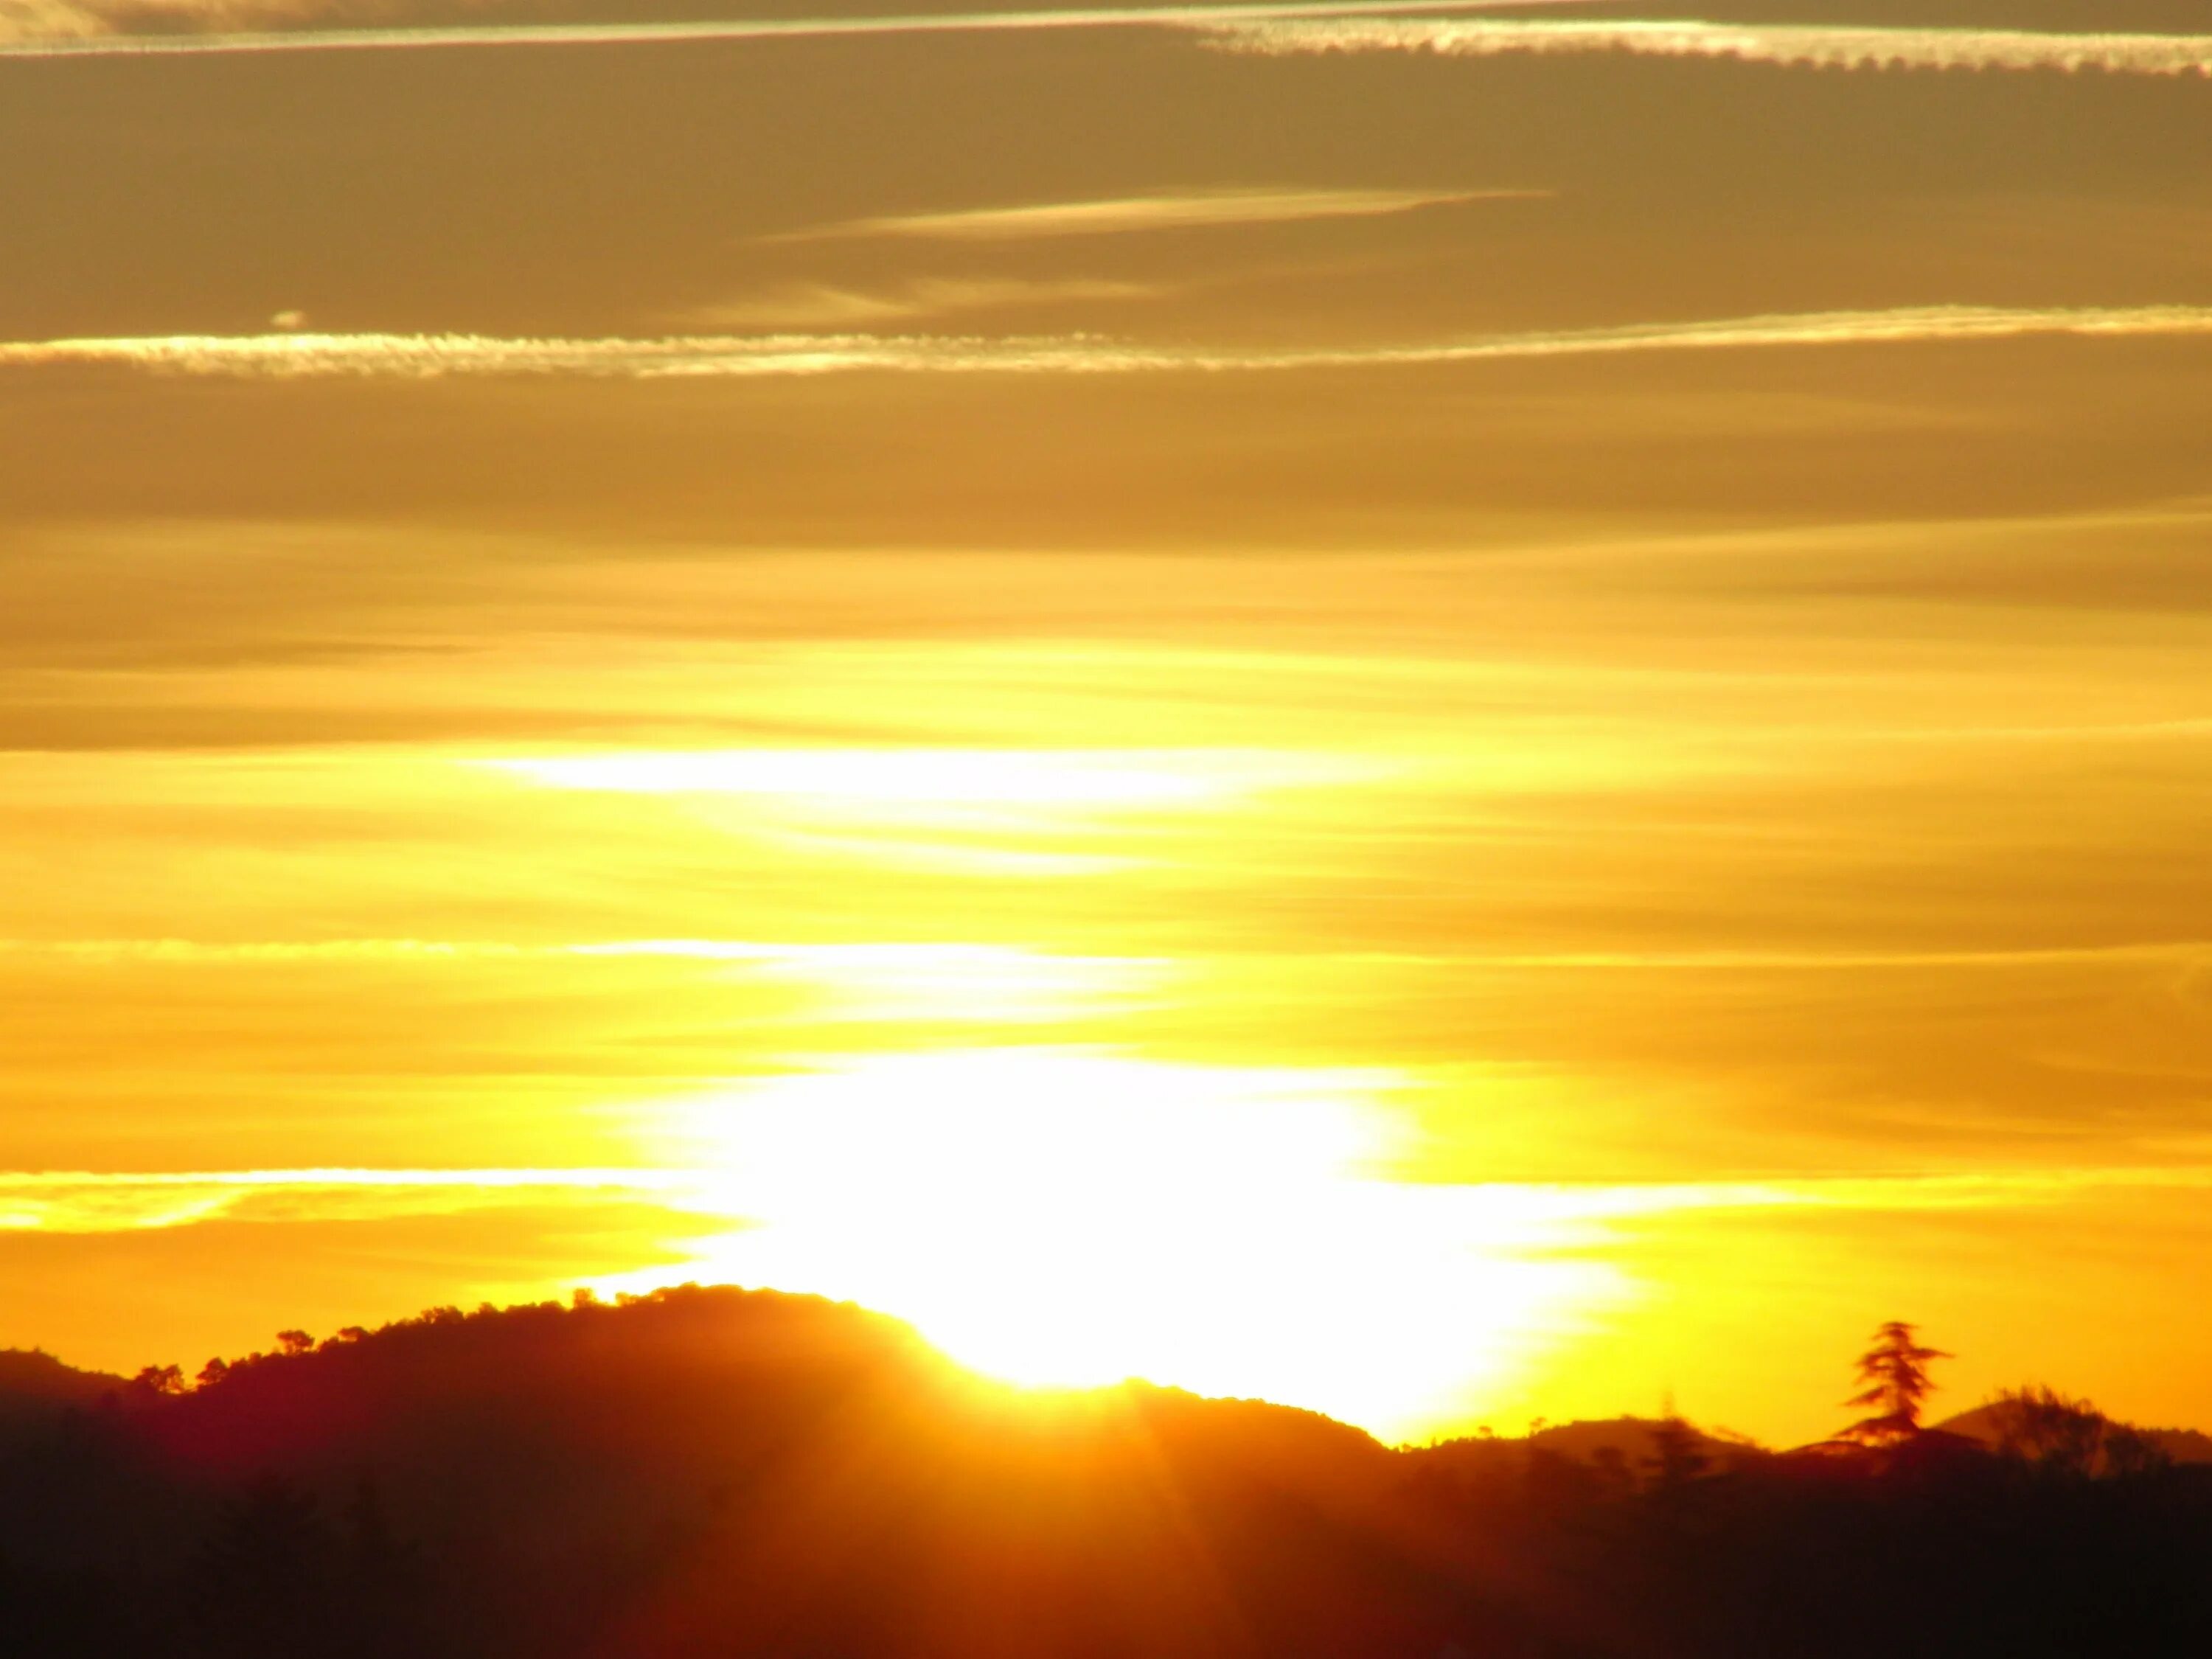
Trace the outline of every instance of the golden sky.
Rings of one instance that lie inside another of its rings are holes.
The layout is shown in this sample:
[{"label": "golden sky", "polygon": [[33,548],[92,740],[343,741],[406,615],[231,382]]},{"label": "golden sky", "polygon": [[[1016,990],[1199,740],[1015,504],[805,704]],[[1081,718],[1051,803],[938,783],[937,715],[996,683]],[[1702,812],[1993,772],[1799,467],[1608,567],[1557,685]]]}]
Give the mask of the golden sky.
[{"label": "golden sky", "polygon": [[1047,13],[395,0],[0,0],[0,1340],[130,1369],[457,1304],[709,1279],[828,1291],[906,1315],[960,1357],[1025,1381],[1157,1380],[1317,1407],[1395,1437],[1661,1407],[1784,1442],[1828,1432],[1864,1332],[1901,1316],[1951,1350],[1949,1402],[2043,1378],[2152,1422],[2212,1419],[2212,19],[2195,0],[1740,0],[1693,8],[1292,5]]}]

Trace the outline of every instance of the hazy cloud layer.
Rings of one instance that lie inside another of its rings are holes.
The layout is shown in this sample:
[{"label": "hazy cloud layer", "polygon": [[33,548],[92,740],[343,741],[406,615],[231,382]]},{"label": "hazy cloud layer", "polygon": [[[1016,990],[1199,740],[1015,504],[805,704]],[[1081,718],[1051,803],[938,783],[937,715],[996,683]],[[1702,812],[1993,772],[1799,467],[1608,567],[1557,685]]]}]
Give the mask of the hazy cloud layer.
[{"label": "hazy cloud layer", "polygon": [[574,376],[634,380],[811,376],[854,372],[1073,375],[1253,372],[1404,367],[1654,352],[1982,341],[2059,336],[2106,338],[2212,336],[2212,306],[2019,308],[1953,306],[1777,315],[1607,329],[1504,335],[1437,343],[1337,349],[1219,349],[1154,346],[1079,336],[1005,338],[853,335],[550,339],[369,333],[155,337],[0,343],[0,368],[118,367],[163,374],[248,379],[374,378],[419,380],[450,376]]},{"label": "hazy cloud layer", "polygon": [[2068,33],[2014,30],[1717,23],[1695,21],[1316,21],[1285,19],[1210,26],[1209,43],[1224,50],[1265,55],[1423,52],[1455,58],[1620,52],[1654,57],[1720,58],[1796,68],[2101,70],[2112,73],[2161,76],[2212,73],[2212,34]]}]

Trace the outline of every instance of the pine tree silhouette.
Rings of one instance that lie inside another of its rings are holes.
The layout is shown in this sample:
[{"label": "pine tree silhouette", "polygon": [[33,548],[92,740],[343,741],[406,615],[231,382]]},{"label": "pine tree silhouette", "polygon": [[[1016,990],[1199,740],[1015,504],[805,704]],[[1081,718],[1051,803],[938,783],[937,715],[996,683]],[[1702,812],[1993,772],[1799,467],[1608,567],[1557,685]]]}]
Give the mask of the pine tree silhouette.
[{"label": "pine tree silhouette", "polygon": [[1857,1360],[1856,1371],[1863,1390],[1844,1402],[1854,1407],[1875,1407],[1875,1413],[1845,1429],[1843,1437],[1871,1445],[1893,1446],[1911,1439],[1922,1431],[1919,1418],[1922,1404],[1935,1388],[1927,1369],[1929,1361],[1953,1357],[1948,1352],[1919,1345],[1913,1324],[1895,1321],[1885,1323],[1874,1334],[1872,1347]]}]

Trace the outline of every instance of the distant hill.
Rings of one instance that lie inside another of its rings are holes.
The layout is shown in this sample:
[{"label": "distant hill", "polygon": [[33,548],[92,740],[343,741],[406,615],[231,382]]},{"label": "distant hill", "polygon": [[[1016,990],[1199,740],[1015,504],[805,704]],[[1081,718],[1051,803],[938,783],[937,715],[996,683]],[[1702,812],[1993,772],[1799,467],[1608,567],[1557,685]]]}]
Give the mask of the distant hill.
[{"label": "distant hill", "polygon": [[[1589,1462],[1608,1455],[1619,1456],[1630,1468],[1645,1468],[1658,1459],[1660,1435],[1671,1426],[1664,1420],[1624,1416],[1617,1419],[1579,1421],[1545,1427],[1526,1438],[1528,1445]],[[1693,1451],[1715,1465],[1757,1451],[1747,1442],[1705,1431],[1687,1424],[1671,1425],[1685,1434]]]},{"label": "distant hill", "polygon": [[[2194,1429],[2154,1428],[2124,1424],[2178,1464],[2212,1465],[2212,1437]],[[1999,1446],[2004,1439],[2002,1405],[1992,1401],[1944,1420],[1935,1427],[1991,1449]]]},{"label": "distant hill", "polygon": [[59,1416],[97,1406],[103,1400],[116,1398],[128,1384],[123,1377],[74,1369],[41,1350],[0,1349],[0,1452],[25,1437],[46,1432]]},{"label": "distant hill", "polygon": [[0,1412],[40,1405],[86,1405],[127,1385],[127,1379],[113,1375],[76,1369],[40,1349],[0,1349]]},{"label": "distant hill", "polygon": [[1701,1473],[1725,1469],[1743,1460],[1766,1455],[1749,1442],[1709,1433],[1684,1422],[1626,1417],[1547,1425],[1525,1437],[1483,1435],[1453,1439],[1401,1454],[1425,1478],[1454,1481],[1468,1491],[1524,1480],[1533,1465],[1561,1460],[1633,1484],[1652,1478],[1666,1463],[1662,1441],[1676,1436],[1674,1455]]},{"label": "distant hill", "polygon": [[1843,1659],[1877,1650],[1908,1659],[2199,1659],[2212,1650],[2212,1471],[2165,1468],[2088,1483],[2032,1482],[2015,1463],[1972,1451],[1937,1463],[1774,1457],[1679,1425],[1625,1419],[1400,1451],[1316,1413],[1145,1386],[1038,1395],[979,1382],[890,1319],[811,1297],[690,1287],[616,1304],[453,1310],[236,1360],[190,1391],[73,1371],[44,1354],[6,1357],[0,1387],[26,1429],[0,1446],[0,1649],[43,1659]]}]

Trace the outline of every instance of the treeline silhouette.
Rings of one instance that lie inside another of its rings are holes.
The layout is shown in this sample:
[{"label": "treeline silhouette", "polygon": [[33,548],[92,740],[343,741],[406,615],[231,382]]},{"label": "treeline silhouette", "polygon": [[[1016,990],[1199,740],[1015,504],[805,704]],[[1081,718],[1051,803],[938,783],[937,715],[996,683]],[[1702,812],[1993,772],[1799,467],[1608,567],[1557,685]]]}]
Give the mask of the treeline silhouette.
[{"label": "treeline silhouette", "polygon": [[[0,1354],[0,1650],[33,1659],[1261,1659],[1264,1656],[1497,1659],[1999,1659],[2212,1654],[2212,1467],[2176,1460],[2192,1443],[2127,1429],[2049,1389],[2018,1390],[1942,1431],[1920,1427],[1913,1376],[1875,1368],[1876,1432],[1784,1454],[1703,1434],[1680,1420],[1583,1425],[1395,1451],[1317,1414],[1133,1384],[1076,1395],[1030,1396],[977,1383],[890,1319],[812,1298],[690,1286],[641,1298],[425,1316],[321,1341],[287,1332],[274,1353],[122,1379],[76,1372],[41,1354]],[[1936,1358],[1903,1327],[1892,1362]]]}]

